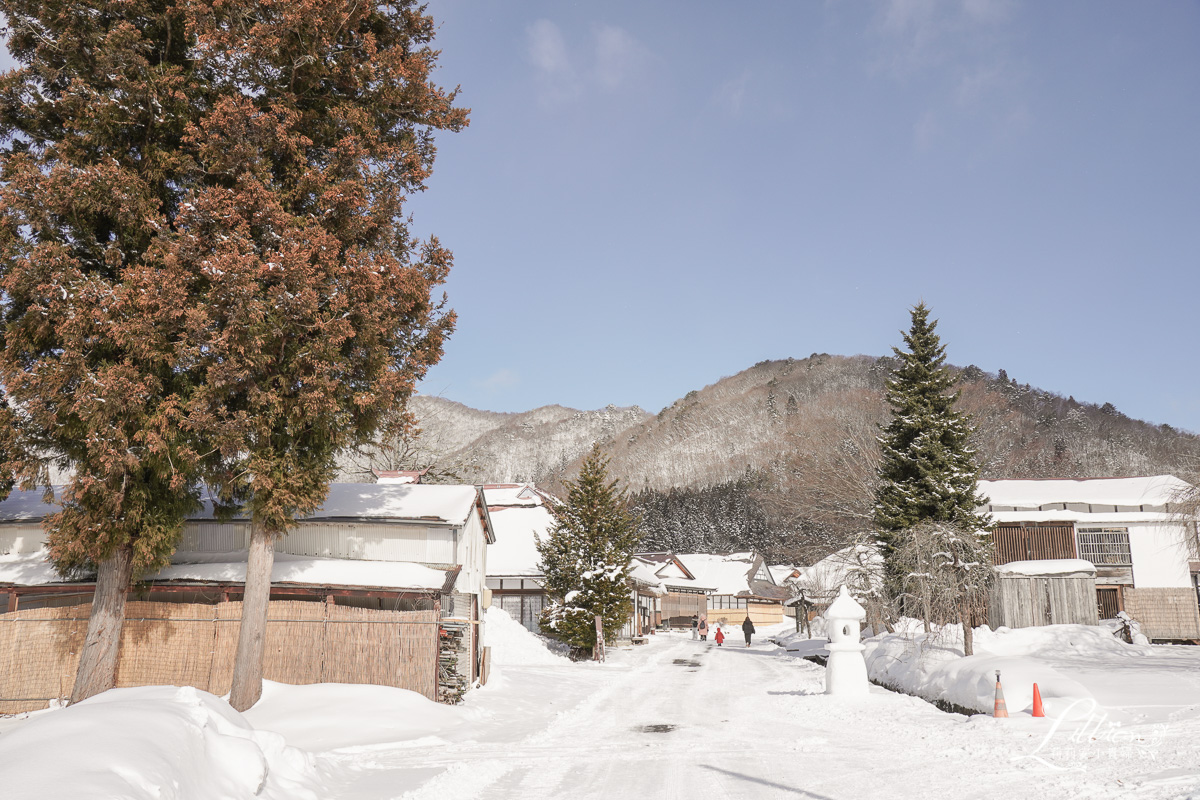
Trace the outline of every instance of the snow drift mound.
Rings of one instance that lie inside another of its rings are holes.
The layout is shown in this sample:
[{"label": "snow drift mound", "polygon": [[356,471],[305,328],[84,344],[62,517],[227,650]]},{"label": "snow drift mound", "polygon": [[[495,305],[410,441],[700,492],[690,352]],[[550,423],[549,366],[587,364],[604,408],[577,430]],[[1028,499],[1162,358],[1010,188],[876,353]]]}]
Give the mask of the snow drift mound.
[{"label": "snow drift mound", "polygon": [[492,607],[486,611],[484,640],[486,645],[492,648],[492,659],[494,664],[502,666],[559,665],[570,662],[568,658],[551,651],[546,640],[530,632],[506,612],[500,609]]},{"label": "snow drift mound", "polygon": [[961,626],[947,625],[929,634],[911,632],[914,624],[907,624],[902,632],[875,637],[864,642],[868,673],[873,681],[930,700],[988,713],[994,707],[995,671],[1000,669],[1009,712],[1029,711],[1032,706],[1032,684],[1037,682],[1049,717],[1089,712],[1095,699],[1088,689],[1046,662],[1075,658],[1089,659],[1140,658],[1153,652],[1147,647],[1123,643],[1102,628],[1082,625],[1057,625],[1018,629],[975,628],[975,656],[963,656]]},{"label": "snow drift mound", "polygon": [[281,733],[290,745],[314,752],[406,741],[440,734],[472,718],[471,710],[437,703],[414,691],[386,686],[355,684],[326,684],[292,685],[264,680],[263,694],[258,703],[245,713],[245,719],[256,727]]},{"label": "snow drift mound", "polygon": [[105,800],[112,798],[171,800],[237,800],[252,798],[315,800],[321,796],[312,757],[286,744],[282,735],[255,730],[223,700],[199,689],[155,686],[111,690],[65,709],[41,715],[0,739],[0,782],[5,800]]}]

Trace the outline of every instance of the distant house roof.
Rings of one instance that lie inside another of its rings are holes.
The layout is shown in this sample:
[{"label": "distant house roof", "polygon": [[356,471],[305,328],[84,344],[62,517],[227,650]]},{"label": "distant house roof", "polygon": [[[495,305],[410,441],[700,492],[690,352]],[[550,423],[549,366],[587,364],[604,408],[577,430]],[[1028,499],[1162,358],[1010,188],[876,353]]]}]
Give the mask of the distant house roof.
[{"label": "distant house roof", "polygon": [[551,504],[556,502],[551,496],[531,484],[486,484],[482,488],[489,507],[537,506]]},{"label": "distant house roof", "polygon": [[371,471],[375,477],[377,483],[420,484],[422,477],[429,471],[429,467],[421,470],[411,470],[389,471],[372,469]]}]

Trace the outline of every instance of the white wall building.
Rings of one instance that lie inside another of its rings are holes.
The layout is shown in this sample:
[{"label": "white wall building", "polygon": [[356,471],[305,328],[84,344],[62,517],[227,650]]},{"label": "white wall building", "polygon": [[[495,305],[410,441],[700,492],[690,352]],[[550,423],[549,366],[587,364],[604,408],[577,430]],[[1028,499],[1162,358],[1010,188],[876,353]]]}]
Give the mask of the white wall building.
[{"label": "white wall building", "polygon": [[979,510],[989,512],[995,524],[993,529],[996,563],[1082,558],[1096,566],[1097,599],[1101,618],[1110,618],[1124,610],[1139,621],[1148,638],[1164,640],[1200,640],[1200,539],[1195,521],[1182,520],[1174,514],[1173,501],[1190,485],[1172,475],[1124,478],[980,481],[979,489],[989,502]]}]

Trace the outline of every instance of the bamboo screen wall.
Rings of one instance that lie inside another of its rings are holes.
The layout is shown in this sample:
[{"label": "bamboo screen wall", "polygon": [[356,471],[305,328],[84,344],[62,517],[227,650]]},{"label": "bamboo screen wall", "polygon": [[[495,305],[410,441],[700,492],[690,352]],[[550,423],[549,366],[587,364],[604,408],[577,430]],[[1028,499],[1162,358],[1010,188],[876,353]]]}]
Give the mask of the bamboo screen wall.
[{"label": "bamboo screen wall", "polygon": [[[271,601],[266,636],[264,678],[296,685],[323,682],[378,684],[410,689],[436,701],[439,616],[437,611],[385,611],[332,605],[321,602]],[[241,614],[242,602],[224,602],[213,605],[146,602],[127,602],[116,686],[189,685],[220,695],[229,692]],[[0,615],[0,714],[47,708],[51,700],[70,696],[90,613],[90,604],[67,607],[27,609]]]}]

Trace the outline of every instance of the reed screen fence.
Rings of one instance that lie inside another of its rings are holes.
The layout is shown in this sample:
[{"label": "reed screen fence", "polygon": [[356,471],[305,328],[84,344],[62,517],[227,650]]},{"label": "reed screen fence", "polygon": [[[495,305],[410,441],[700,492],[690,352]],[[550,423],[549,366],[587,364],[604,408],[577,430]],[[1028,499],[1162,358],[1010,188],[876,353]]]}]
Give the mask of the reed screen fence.
[{"label": "reed screen fence", "polygon": [[[437,611],[387,611],[299,601],[270,601],[266,631],[264,678],[282,683],[303,684],[326,682],[374,684],[410,689],[437,701],[439,615]],[[117,686],[168,685],[191,686],[219,695],[229,693],[242,611],[240,600],[209,605],[132,601],[127,603],[117,674]],[[90,603],[67,607],[26,609],[0,615],[0,715],[37,710],[70,695],[90,616]]]}]

